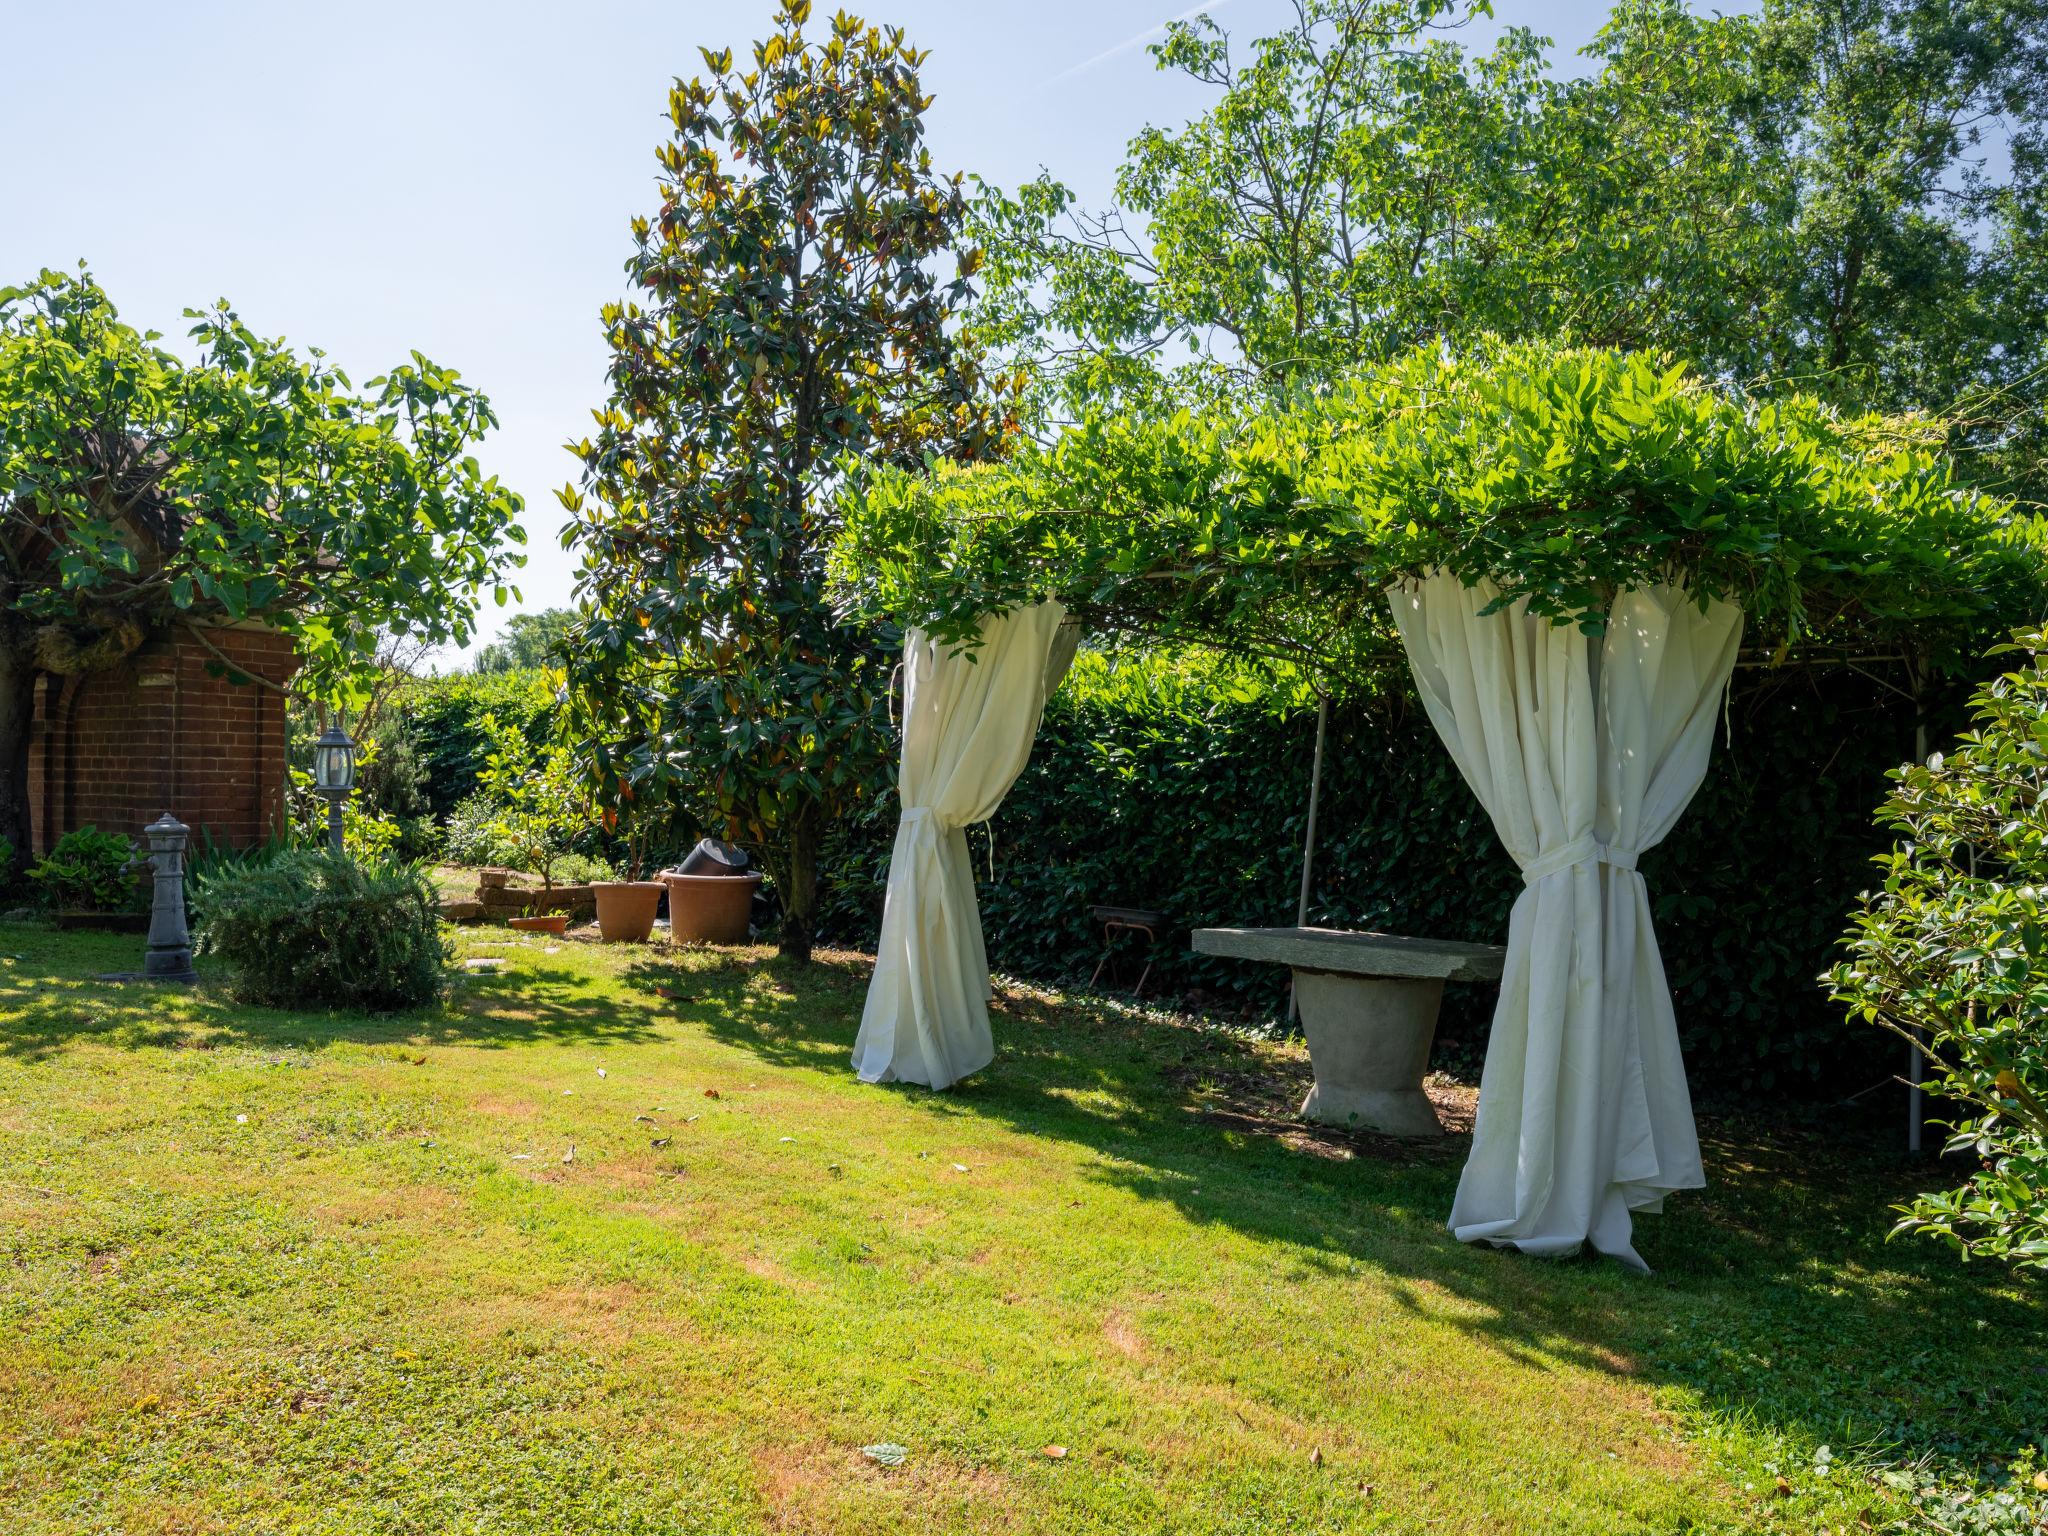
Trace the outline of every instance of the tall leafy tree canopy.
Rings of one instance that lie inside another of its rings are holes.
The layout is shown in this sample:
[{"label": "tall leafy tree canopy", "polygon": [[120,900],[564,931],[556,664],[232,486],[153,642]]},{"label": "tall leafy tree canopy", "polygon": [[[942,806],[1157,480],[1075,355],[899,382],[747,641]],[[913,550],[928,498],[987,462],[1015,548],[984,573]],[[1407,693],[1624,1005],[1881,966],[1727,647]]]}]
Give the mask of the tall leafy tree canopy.
[{"label": "tall leafy tree canopy", "polygon": [[497,639],[477,650],[471,670],[485,674],[559,666],[569,637],[577,620],[573,609],[549,608],[532,613],[517,613],[509,617]]},{"label": "tall leafy tree canopy", "polygon": [[1131,142],[1110,211],[1087,211],[1049,174],[1011,193],[984,187],[972,229],[989,253],[987,291],[973,318],[979,338],[1033,368],[1041,427],[1120,401],[1149,407],[1287,390],[1433,342],[1462,348],[1482,335],[1672,353],[1733,384],[1798,386],[1855,409],[1939,412],[1980,480],[2040,500],[2048,310],[2044,138],[2048,120],[2048,4],[2036,0],[1765,0],[1759,15],[1699,15],[1677,0],[1623,0],[1587,51],[1590,74],[1562,81],[1550,71],[1546,41],[1514,27],[1482,54],[1454,34],[1484,0],[1297,0],[1292,24],[1247,46],[1206,16],[1171,24],[1156,59],[1212,88],[1212,108],[1179,129],[1148,129]]},{"label": "tall leafy tree canopy", "polygon": [[28,848],[27,759],[34,686],[39,674],[87,671],[117,662],[164,625],[256,621],[292,635],[303,660],[297,690],[336,701],[375,668],[379,638],[396,633],[434,644],[468,641],[477,597],[520,563],[519,498],[483,472],[469,448],[497,422],[485,397],[419,354],[358,388],[317,350],[303,356],[251,330],[227,304],[188,313],[197,358],[187,362],[124,322],[90,274],[46,271],[25,285],[0,289],[0,838]]},{"label": "tall leafy tree canopy", "polygon": [[567,728],[588,746],[601,791],[627,801],[652,793],[689,793],[728,835],[763,849],[782,895],[784,952],[808,955],[815,917],[817,845],[832,819],[888,783],[887,657],[876,635],[838,627],[826,601],[825,557],[836,523],[829,494],[849,459],[912,466],[930,455],[974,459],[999,449],[1007,423],[947,330],[979,261],[973,250],[951,256],[965,211],[959,179],[936,175],[924,144],[922,55],[900,33],[837,14],[822,39],[806,36],[809,0],[786,0],[748,66],[706,50],[709,78],[677,82],[668,99],[673,136],[660,147],[661,203],[653,217],[635,218],[627,275],[638,298],[605,308],[612,392],[591,437],[572,446],[584,464],[580,486],[564,489],[565,545],[582,553],[578,592],[584,615],[569,671]]}]

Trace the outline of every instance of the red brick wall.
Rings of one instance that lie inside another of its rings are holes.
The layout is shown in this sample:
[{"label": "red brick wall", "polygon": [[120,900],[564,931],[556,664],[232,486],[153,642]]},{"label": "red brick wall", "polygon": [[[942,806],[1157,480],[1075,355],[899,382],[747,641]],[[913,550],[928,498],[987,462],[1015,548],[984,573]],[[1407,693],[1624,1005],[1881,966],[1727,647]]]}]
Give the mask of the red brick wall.
[{"label": "red brick wall", "polygon": [[[44,677],[39,684],[30,776],[36,849],[44,850],[65,832],[90,823],[104,831],[136,832],[166,810],[223,843],[242,847],[261,840],[283,822],[286,775],[285,699],[278,691],[255,683],[236,685],[206,670],[217,658],[191,633],[176,630],[152,639],[118,667],[75,678]],[[216,629],[207,632],[212,644],[250,674],[282,684],[297,666],[287,637],[260,630]]]}]

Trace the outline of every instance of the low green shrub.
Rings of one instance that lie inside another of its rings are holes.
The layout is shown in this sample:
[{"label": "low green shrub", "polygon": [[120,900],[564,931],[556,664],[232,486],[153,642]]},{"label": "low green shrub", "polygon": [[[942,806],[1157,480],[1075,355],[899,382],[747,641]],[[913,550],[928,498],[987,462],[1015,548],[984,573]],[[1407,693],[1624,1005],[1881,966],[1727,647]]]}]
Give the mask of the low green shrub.
[{"label": "low green shrub", "polygon": [[1976,724],[1951,752],[1899,770],[1877,817],[1900,841],[1876,861],[1884,872],[1883,889],[1866,895],[1846,942],[1850,957],[1828,973],[1837,998],[1863,1019],[1913,1040],[1926,1053],[1929,1091],[1964,1107],[1945,1150],[1976,1159],[1976,1171],[1958,1189],[1921,1195],[1904,1208],[1898,1228],[1942,1238],[1963,1252],[2048,1271],[2048,666],[2048,634],[2030,633],[1993,654],[2023,652],[2026,664],[1982,686],[1971,701]]},{"label": "low green shrub", "polygon": [[599,881],[611,881],[621,877],[614,867],[605,860],[575,853],[559,856],[553,863],[553,878],[556,884],[573,885]]},{"label": "low green shrub", "polygon": [[421,866],[388,861],[361,861],[323,849],[295,849],[266,860],[227,865],[198,882],[194,909],[201,914],[198,947],[236,967],[235,995],[258,1005],[387,1011],[427,1004],[440,994],[450,954],[440,922],[436,892]]},{"label": "low green shrub", "polygon": [[100,832],[90,824],[63,835],[48,853],[28,867],[27,875],[44,907],[57,911],[125,912],[138,909],[143,885],[134,844],[128,838]]},{"label": "low green shrub", "polygon": [[274,830],[262,841],[242,848],[217,840],[209,828],[201,827],[195,834],[185,859],[188,918],[192,930],[196,933],[203,923],[202,897],[220,875],[270,863],[292,851],[298,844],[287,834]]},{"label": "low green shrub", "polygon": [[466,797],[454,807],[447,822],[443,842],[444,857],[452,864],[475,867],[508,866],[517,856],[517,849],[497,826],[499,807],[488,794],[477,792]]}]

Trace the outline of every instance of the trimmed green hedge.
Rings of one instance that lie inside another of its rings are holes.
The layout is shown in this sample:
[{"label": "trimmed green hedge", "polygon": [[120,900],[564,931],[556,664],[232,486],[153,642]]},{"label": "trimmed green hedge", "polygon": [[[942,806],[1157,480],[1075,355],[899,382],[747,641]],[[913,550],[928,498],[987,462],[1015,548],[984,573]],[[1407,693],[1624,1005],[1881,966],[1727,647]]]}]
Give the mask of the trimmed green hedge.
[{"label": "trimmed green hedge", "polygon": [[[1889,769],[1912,752],[1912,723],[1905,702],[1863,678],[1793,668],[1763,684],[1741,673],[1707,782],[1669,841],[1643,858],[1693,1080],[1701,1096],[1797,1086],[1820,1093],[1853,1092],[1891,1073],[1900,1064],[1872,1058],[1866,1031],[1850,1030],[1818,981],[1883,841],[1869,823]],[[1029,766],[996,819],[995,881],[988,881],[986,834],[970,830],[991,961],[1001,971],[1050,980],[1086,979],[1102,950],[1089,907],[1108,902],[1164,910],[1180,926],[1293,923],[1314,728],[1312,710],[1276,717],[1267,704],[1194,686],[1146,694],[1087,657],[1050,705]],[[1332,709],[1312,922],[1501,943],[1520,879],[1414,698],[1404,692]],[[841,942],[873,946],[896,810],[893,797],[833,839],[828,933]],[[1188,953],[1184,931],[1160,951],[1149,991],[1269,1016],[1285,1007],[1285,972]],[[1491,991],[1454,987],[1448,990],[1440,1058],[1477,1064]]]},{"label": "trimmed green hedge", "polygon": [[541,674],[528,669],[484,674],[463,673],[420,679],[408,685],[395,706],[425,767],[425,790],[432,819],[444,825],[457,805],[475,791],[492,743],[482,723],[487,714],[514,726],[538,745],[541,739],[540,717],[551,701]]}]

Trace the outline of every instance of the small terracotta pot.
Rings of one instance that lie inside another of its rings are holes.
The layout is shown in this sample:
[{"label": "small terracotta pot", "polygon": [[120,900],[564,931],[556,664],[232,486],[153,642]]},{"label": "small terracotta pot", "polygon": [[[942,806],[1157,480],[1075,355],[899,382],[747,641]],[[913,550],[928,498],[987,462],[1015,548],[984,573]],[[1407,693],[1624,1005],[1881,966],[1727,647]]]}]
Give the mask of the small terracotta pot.
[{"label": "small terracotta pot", "polygon": [[659,881],[620,881],[615,882],[592,882],[598,924],[603,941],[609,943],[640,943],[648,940],[664,888]]},{"label": "small terracotta pot", "polygon": [[478,871],[479,887],[486,889],[502,888],[507,886],[514,872],[506,868],[486,867]]},{"label": "small terracotta pot", "polygon": [[758,873],[742,875],[683,875],[665,872],[662,877],[668,896],[672,941],[678,943],[743,944],[749,939],[752,898],[762,879]]},{"label": "small terracotta pot", "polygon": [[561,935],[566,932],[571,917],[566,911],[539,915],[517,916],[506,919],[509,926],[520,931]]}]

